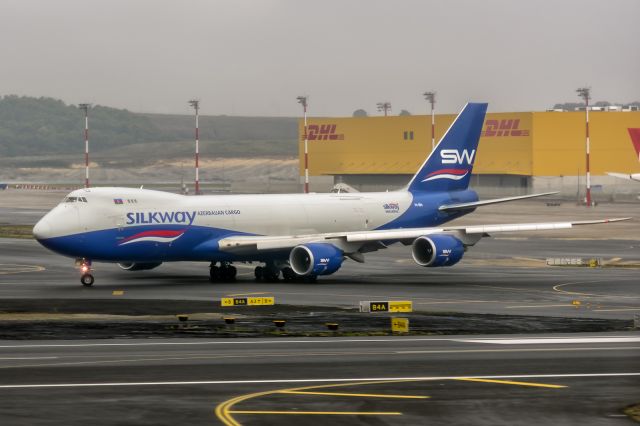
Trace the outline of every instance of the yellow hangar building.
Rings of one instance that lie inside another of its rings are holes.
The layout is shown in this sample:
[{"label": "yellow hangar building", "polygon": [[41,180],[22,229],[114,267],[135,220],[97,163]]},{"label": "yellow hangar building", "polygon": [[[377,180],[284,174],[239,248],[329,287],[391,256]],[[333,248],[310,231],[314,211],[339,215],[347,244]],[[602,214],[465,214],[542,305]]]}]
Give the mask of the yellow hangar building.
[{"label": "yellow hangar building", "polygon": [[[539,112],[487,113],[473,172],[472,187],[483,194],[516,193],[553,190],[561,191],[565,196],[584,197],[586,164],[585,153],[585,112]],[[431,151],[431,115],[426,115],[406,116],[329,118],[308,118],[309,173],[312,191],[326,190],[328,186],[342,182],[362,191],[395,189],[405,185]],[[592,192],[595,199],[606,199],[614,195],[637,194],[640,190],[640,183],[609,177],[605,172],[640,173],[640,164],[632,143],[629,129],[640,128],[640,111],[590,111],[591,162]],[[455,113],[435,116],[435,136],[436,144],[455,118]],[[299,120],[300,177],[304,178],[304,122]]]}]

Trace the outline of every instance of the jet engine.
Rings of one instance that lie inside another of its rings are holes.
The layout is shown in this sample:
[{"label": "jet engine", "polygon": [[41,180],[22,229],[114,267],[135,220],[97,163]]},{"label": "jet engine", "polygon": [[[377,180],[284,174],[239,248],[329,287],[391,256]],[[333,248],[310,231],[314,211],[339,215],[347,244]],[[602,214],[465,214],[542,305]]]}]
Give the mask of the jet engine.
[{"label": "jet engine", "polygon": [[148,270],[153,269],[161,265],[163,262],[145,263],[138,263],[128,262],[126,263],[118,263],[119,267],[124,270],[131,271]]},{"label": "jet engine", "polygon": [[436,234],[432,235],[419,237],[412,243],[412,257],[417,264],[424,267],[431,267],[452,266],[461,260],[465,251],[463,243],[458,239],[450,235],[442,234]]},{"label": "jet engine", "polygon": [[319,275],[329,275],[337,271],[341,266],[344,259],[343,252],[331,244],[319,243],[310,243],[303,245],[298,245],[291,250],[289,259],[291,267],[295,273],[302,276]]}]

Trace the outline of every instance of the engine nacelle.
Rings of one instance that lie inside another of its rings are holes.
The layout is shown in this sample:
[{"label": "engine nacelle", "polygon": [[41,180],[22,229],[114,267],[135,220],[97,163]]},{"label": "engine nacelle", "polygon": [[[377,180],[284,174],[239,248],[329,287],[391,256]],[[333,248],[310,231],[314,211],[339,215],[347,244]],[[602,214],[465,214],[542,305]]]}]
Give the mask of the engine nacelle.
[{"label": "engine nacelle", "polygon": [[148,270],[153,269],[161,265],[162,263],[163,262],[151,263],[138,263],[130,262],[128,263],[119,263],[117,264],[120,268],[124,270],[131,271]]},{"label": "engine nacelle", "polygon": [[464,245],[460,240],[450,235],[442,234],[436,234],[432,235],[419,237],[413,242],[412,249],[412,256],[414,260],[419,266],[430,267],[451,266],[460,261],[464,253]]},{"label": "engine nacelle", "polygon": [[341,250],[330,244],[318,243],[310,243],[303,245],[298,245],[291,250],[289,259],[291,267],[296,274],[304,276],[315,275],[329,275],[337,271],[341,266],[344,258]]}]

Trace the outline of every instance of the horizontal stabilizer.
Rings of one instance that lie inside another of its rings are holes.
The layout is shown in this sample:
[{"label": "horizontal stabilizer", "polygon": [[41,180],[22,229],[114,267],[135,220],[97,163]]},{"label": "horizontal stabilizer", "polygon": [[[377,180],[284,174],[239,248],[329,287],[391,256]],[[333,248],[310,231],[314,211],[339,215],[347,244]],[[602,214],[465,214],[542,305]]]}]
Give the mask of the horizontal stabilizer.
[{"label": "horizontal stabilizer", "polygon": [[448,211],[463,210],[474,209],[477,207],[488,205],[495,204],[512,201],[558,194],[557,190],[556,192],[552,192],[533,194],[495,199],[487,200],[482,200],[473,202],[459,203],[439,206],[439,211]]}]

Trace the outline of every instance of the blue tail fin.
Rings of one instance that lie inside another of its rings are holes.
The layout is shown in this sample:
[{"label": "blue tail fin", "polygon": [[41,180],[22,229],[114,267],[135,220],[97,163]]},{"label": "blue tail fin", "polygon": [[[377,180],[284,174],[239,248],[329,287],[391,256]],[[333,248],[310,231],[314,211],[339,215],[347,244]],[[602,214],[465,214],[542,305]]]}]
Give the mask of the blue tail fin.
[{"label": "blue tail fin", "polygon": [[408,190],[412,192],[419,191],[448,191],[463,190],[467,188],[469,183],[488,103],[468,103],[455,120],[432,152],[412,179],[408,186]]}]

